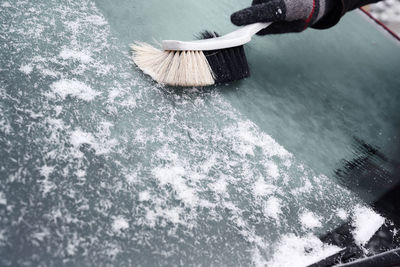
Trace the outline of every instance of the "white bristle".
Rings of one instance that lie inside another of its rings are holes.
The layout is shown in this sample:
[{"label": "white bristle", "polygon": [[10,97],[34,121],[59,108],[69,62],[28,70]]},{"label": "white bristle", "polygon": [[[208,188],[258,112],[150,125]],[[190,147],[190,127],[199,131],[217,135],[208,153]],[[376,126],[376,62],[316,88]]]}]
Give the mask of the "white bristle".
[{"label": "white bristle", "polygon": [[138,67],[145,73],[151,76],[157,82],[174,86],[204,86],[213,85],[215,82],[211,68],[203,52],[201,51],[164,51],[156,48],[146,43],[137,42],[131,46],[133,53],[133,60]]}]

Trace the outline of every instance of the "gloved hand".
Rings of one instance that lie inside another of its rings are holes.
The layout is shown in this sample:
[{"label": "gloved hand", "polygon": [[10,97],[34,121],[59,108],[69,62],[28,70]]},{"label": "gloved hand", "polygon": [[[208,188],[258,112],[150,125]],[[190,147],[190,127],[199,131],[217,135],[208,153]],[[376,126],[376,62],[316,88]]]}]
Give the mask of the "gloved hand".
[{"label": "gloved hand", "polygon": [[235,25],[240,26],[258,22],[275,22],[267,28],[257,33],[260,35],[293,32],[300,32],[304,30],[308,27],[314,24],[325,14],[327,14],[335,0],[253,0],[251,7],[236,12],[231,15],[231,20]]}]

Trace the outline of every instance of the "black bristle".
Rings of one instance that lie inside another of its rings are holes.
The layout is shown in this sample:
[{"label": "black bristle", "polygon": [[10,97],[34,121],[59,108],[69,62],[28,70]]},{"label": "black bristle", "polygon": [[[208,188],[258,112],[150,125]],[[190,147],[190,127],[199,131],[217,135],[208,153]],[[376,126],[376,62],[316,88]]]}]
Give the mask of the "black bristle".
[{"label": "black bristle", "polygon": [[[203,51],[215,76],[215,83],[225,83],[242,79],[250,76],[249,69],[243,45],[237,47],[217,50],[207,51]],[[207,39],[214,38],[220,36],[215,32],[205,31],[200,34],[199,39]]]},{"label": "black bristle", "polygon": [[216,32],[206,31],[202,31],[204,32],[201,32],[197,38],[200,39],[209,39],[221,36]]}]

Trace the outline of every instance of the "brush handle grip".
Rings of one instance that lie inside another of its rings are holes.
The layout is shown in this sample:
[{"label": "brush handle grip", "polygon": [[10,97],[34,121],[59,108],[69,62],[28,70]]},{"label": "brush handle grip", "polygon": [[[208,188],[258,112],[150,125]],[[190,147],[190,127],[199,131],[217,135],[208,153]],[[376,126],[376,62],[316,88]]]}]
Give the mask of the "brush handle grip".
[{"label": "brush handle grip", "polygon": [[272,23],[255,23],[240,27],[239,29],[233,32],[227,34],[222,37],[226,38],[240,38],[245,36],[251,39],[252,37],[253,36],[270,25]]},{"label": "brush handle grip", "polygon": [[184,42],[186,41],[168,40],[162,40],[162,46],[164,50],[180,51],[206,51],[223,49],[233,47],[241,46],[249,42],[256,33],[265,28],[269,26],[272,23],[256,23],[247,25],[242,27],[235,31],[220,37],[208,39],[192,41]]}]

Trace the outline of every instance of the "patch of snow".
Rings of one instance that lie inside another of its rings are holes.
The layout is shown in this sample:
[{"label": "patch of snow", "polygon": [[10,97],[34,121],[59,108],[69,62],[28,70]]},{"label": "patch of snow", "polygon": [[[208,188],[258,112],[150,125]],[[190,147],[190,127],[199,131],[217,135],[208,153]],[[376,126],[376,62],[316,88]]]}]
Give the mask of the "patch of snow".
[{"label": "patch of snow", "polygon": [[[100,155],[105,154],[110,152],[113,147],[117,144],[117,139],[108,139],[105,132],[98,131],[97,134],[101,136],[96,137],[91,133],[82,131],[82,130],[78,128],[70,132],[70,141],[72,145],[76,148],[79,148],[83,144],[88,144],[96,151],[96,155]],[[81,157],[83,156],[80,151],[77,149],[74,151],[77,157]]]},{"label": "patch of snow", "polygon": [[51,125],[52,128],[56,130],[57,129],[63,129],[65,125],[64,124],[63,120],[61,119],[56,119],[49,117],[46,120],[46,122],[50,125]]},{"label": "patch of snow", "polygon": [[157,215],[154,211],[150,210],[148,210],[147,209],[145,218],[147,223],[149,227],[154,227],[156,225],[157,219]]},{"label": "patch of snow", "polygon": [[71,133],[70,140],[71,144],[75,147],[78,147],[83,144],[87,144],[92,145],[95,143],[95,139],[93,135],[90,133],[84,132],[78,128]]},{"label": "patch of snow", "polygon": [[56,117],[57,117],[61,114],[63,107],[59,105],[60,106],[54,106],[54,110],[56,113]]},{"label": "patch of snow", "polygon": [[5,194],[2,192],[0,192],[0,205],[7,205],[7,200]]},{"label": "patch of snow", "polygon": [[257,126],[252,122],[247,120],[245,121],[239,121],[237,127],[229,127],[225,129],[226,133],[233,137],[237,137],[239,142],[234,144],[233,148],[238,154],[243,155],[253,155],[255,147],[260,147],[263,151],[267,157],[277,156],[281,158],[285,158],[292,157],[292,154],[279,144],[270,136],[264,133],[257,130]]},{"label": "patch of snow", "polygon": [[11,7],[11,4],[9,2],[5,1],[6,2],[3,2],[1,6],[4,7]]},{"label": "patch of snow", "polygon": [[22,65],[19,70],[25,74],[27,75],[29,74],[33,71],[33,67],[31,65],[27,64],[28,65]]},{"label": "patch of snow", "polygon": [[115,98],[119,96],[121,94],[121,90],[114,88],[110,90],[108,94],[108,98],[110,102],[113,102]]},{"label": "patch of snow", "polygon": [[67,254],[71,256],[75,254],[78,249],[79,245],[79,243],[77,243],[69,242],[66,249],[67,253]]},{"label": "patch of snow", "polygon": [[61,74],[59,73],[58,73],[52,70],[48,69],[42,69],[40,70],[43,75],[46,76],[54,77],[54,78],[59,76]]},{"label": "patch of snow", "polygon": [[136,173],[131,173],[133,174],[128,174],[125,176],[126,182],[127,180],[127,183],[131,184],[137,181],[138,179],[138,178]]},{"label": "patch of snow", "polygon": [[106,250],[106,254],[108,258],[113,259],[119,254],[122,252],[121,248],[120,248],[115,244],[109,243],[111,244],[107,244],[108,248]]},{"label": "patch of snow", "polygon": [[223,195],[225,195],[227,192],[227,183],[225,178],[223,177],[222,177],[216,181],[212,184],[211,185],[211,189],[218,194]]},{"label": "patch of snow", "polygon": [[50,182],[47,178],[44,180],[39,181],[39,182],[41,185],[41,190],[43,194],[43,196],[45,196],[50,192],[57,188],[57,187],[51,180]]},{"label": "patch of snow", "polygon": [[311,234],[303,237],[299,237],[293,234],[289,234],[282,237],[281,240],[276,248],[271,260],[267,262],[266,266],[273,267],[278,267],[297,266],[295,267],[307,266],[317,262],[338,252],[342,249],[336,246],[325,244],[315,236]]},{"label": "patch of snow", "polygon": [[139,193],[139,201],[142,202],[150,200],[150,198],[151,196],[149,191],[143,191]]},{"label": "patch of snow", "polygon": [[6,235],[6,231],[7,230],[3,229],[1,230],[0,231],[0,246],[4,246],[6,242],[7,238]]},{"label": "patch of snow", "polygon": [[260,249],[255,248],[252,252],[252,262],[253,266],[258,267],[263,267],[267,266],[267,262],[261,254],[259,250]]},{"label": "patch of snow", "polygon": [[185,171],[183,167],[179,166],[172,166],[174,167],[166,168],[158,168],[154,170],[154,174],[161,184],[162,185],[168,184],[169,183],[173,183],[173,181],[174,179],[182,177],[185,173]]},{"label": "patch of snow", "polygon": [[176,207],[171,209],[165,210],[163,212],[163,217],[164,217],[174,224],[182,223],[182,221],[180,219],[180,214],[184,212],[182,208]]},{"label": "patch of snow", "polygon": [[74,80],[69,80],[64,79],[57,81],[52,84],[51,87],[54,93],[58,94],[62,99],[64,99],[68,96],[72,96],[86,101],[90,101],[92,100],[97,96],[101,94],[80,81]]},{"label": "patch of snow", "polygon": [[269,217],[274,219],[277,220],[279,219],[279,215],[282,213],[281,206],[281,201],[277,198],[272,196],[268,199],[264,208],[264,214]]},{"label": "patch of snow", "polygon": [[49,166],[45,165],[41,167],[40,170],[40,174],[46,178],[47,179],[52,172],[53,172],[55,168],[53,166]]},{"label": "patch of snow", "polygon": [[102,26],[107,24],[107,22],[103,17],[96,15],[91,15],[85,18],[86,21],[98,26]]},{"label": "patch of snow", "polygon": [[300,221],[303,227],[309,229],[317,228],[322,226],[320,220],[320,218],[318,217],[313,213],[309,211],[304,211],[300,216]]},{"label": "patch of snow", "polygon": [[266,183],[263,178],[259,178],[254,184],[253,189],[253,193],[256,197],[260,197],[268,195],[274,193],[276,190],[276,186],[269,184]]},{"label": "patch of snow", "polygon": [[82,178],[86,176],[86,171],[81,169],[80,169],[75,172],[77,173],[75,173],[78,178]]},{"label": "patch of snow", "polygon": [[77,60],[83,63],[88,63],[92,61],[91,54],[88,52],[81,51],[69,49],[70,48],[64,48],[60,53],[60,57],[65,60],[66,59],[72,59]]},{"label": "patch of snow", "polygon": [[36,241],[40,241],[40,242],[44,241],[45,237],[49,236],[50,235],[50,231],[49,233],[48,229],[42,229],[44,230],[40,232],[36,232],[31,234],[32,238],[36,240]]},{"label": "patch of snow", "polygon": [[339,208],[336,212],[336,214],[340,219],[345,220],[348,218],[348,214],[345,210],[340,208],[340,210]]},{"label": "patch of snow", "polygon": [[126,219],[125,219],[122,217],[116,217],[118,218],[114,218],[114,220],[112,224],[112,230],[115,232],[121,232],[119,231],[124,230],[128,228],[129,228],[129,224]]},{"label": "patch of snow", "polygon": [[366,245],[371,238],[375,233],[382,225],[385,221],[385,218],[378,214],[368,207],[358,205],[354,209],[352,219],[352,226],[355,228],[352,232],[355,242],[358,246],[362,246]]},{"label": "patch of snow", "polygon": [[275,179],[277,179],[279,176],[279,170],[278,165],[271,161],[266,164],[267,168],[267,171],[268,175]]},{"label": "patch of snow", "polygon": [[164,186],[168,184],[172,186],[172,187],[176,193],[176,197],[181,200],[186,204],[190,206],[195,206],[199,201],[195,189],[186,185],[185,179],[183,177],[186,173],[183,167],[179,166],[171,166],[173,167],[163,168],[157,167],[159,168],[154,169],[153,173],[161,185]]}]

